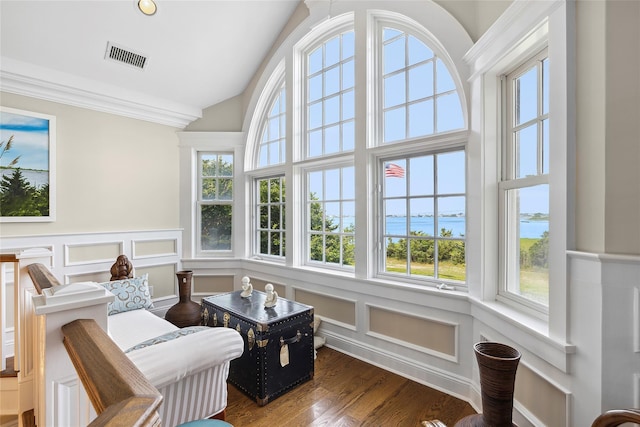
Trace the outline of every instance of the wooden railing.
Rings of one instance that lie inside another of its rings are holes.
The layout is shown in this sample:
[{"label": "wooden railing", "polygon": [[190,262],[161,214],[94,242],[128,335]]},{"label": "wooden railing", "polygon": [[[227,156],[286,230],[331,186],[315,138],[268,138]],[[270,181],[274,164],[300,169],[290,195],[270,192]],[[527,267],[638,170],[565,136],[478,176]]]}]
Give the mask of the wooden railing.
[{"label": "wooden railing", "polygon": [[625,409],[623,410],[611,410],[604,413],[597,418],[592,425],[592,427],[616,427],[626,423],[634,423],[640,425],[640,409]]},{"label": "wooden railing", "polygon": [[158,390],[152,386],[139,370],[94,320],[80,319],[62,326],[65,347],[81,380],[98,416],[89,426],[160,426],[160,420],[157,410],[163,399]]}]

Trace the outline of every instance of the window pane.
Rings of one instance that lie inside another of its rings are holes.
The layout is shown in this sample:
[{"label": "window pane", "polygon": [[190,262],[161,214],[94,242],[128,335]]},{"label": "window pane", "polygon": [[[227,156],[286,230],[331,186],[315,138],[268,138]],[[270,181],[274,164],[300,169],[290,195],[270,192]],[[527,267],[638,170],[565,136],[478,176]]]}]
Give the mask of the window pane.
[{"label": "window pane", "polygon": [[217,180],[214,178],[202,178],[202,200],[215,200],[216,196]]},{"label": "window pane", "polygon": [[354,87],[355,81],[355,77],[354,60],[351,60],[343,64],[342,69],[342,90],[348,89]]},{"label": "window pane", "polygon": [[400,31],[390,28],[384,28],[383,31],[383,41],[386,41],[398,36],[402,34]]},{"label": "window pane", "polygon": [[384,270],[387,272],[407,274],[407,252],[406,239],[388,238],[385,242],[385,263]]},{"label": "window pane", "polygon": [[338,125],[325,128],[324,137],[325,142],[324,149],[324,154],[336,153],[340,151],[340,126]]},{"label": "window pane", "polygon": [[465,192],[465,154],[463,150],[454,152],[438,154],[436,158],[438,185],[437,183],[438,194],[459,194]]},{"label": "window pane", "polygon": [[451,91],[456,89],[455,84],[445,64],[439,59],[437,59],[436,64],[436,72],[437,78],[436,85],[437,93],[442,93],[447,91]]},{"label": "window pane", "polygon": [[310,261],[323,261],[324,247],[324,240],[323,235],[310,235]]},{"label": "window pane", "polygon": [[202,154],[202,176],[216,176],[217,155],[207,154]]},{"label": "window pane", "polygon": [[323,91],[323,80],[321,74],[310,78],[308,81],[309,92],[308,95],[308,101],[312,102],[318,100],[322,97]]},{"label": "window pane", "polygon": [[232,200],[233,190],[233,179],[218,179],[218,200]]},{"label": "window pane", "polygon": [[326,182],[325,191],[325,200],[336,200],[340,199],[340,169],[325,170],[325,184]]},{"label": "window pane", "polygon": [[409,58],[408,65],[413,65],[419,62],[424,61],[433,57],[433,53],[424,43],[413,36],[408,36],[408,52]]},{"label": "window pane", "polygon": [[407,235],[407,221],[406,202],[404,199],[398,200],[392,200],[394,199],[385,201],[385,234],[390,235]]},{"label": "window pane", "polygon": [[416,137],[431,134],[434,132],[433,119],[434,114],[433,107],[433,100],[428,100],[426,101],[420,102],[409,106],[409,137]]},{"label": "window pane", "polygon": [[260,209],[260,219],[259,228],[264,229],[268,229],[269,227],[269,207],[267,206],[261,206]]},{"label": "window pane", "polygon": [[201,207],[201,248],[204,250],[231,250],[232,212],[232,207],[229,205],[205,205]]},{"label": "window pane", "polygon": [[340,89],[340,67],[335,67],[328,70],[324,73],[325,83],[325,91],[324,95],[327,96],[337,93]]},{"label": "window pane", "polygon": [[309,74],[313,74],[321,70],[323,65],[322,56],[323,49],[321,45],[309,55]]},{"label": "window pane", "polygon": [[405,159],[392,162],[385,162],[384,168],[385,168],[384,190],[387,197],[406,196],[406,177],[405,175],[406,163]]},{"label": "window pane", "polygon": [[536,117],[538,113],[538,95],[537,72],[537,68],[533,67],[515,81],[515,124],[519,125]]},{"label": "window pane", "polygon": [[435,245],[434,240],[420,239],[410,239],[410,248],[409,246],[410,254],[409,258],[410,260],[410,271],[411,275],[422,276],[435,277],[434,249]]},{"label": "window pane", "polygon": [[329,67],[339,62],[340,58],[340,38],[339,36],[332,39],[325,43],[325,62],[324,67]]},{"label": "window pane", "polygon": [[410,230],[411,234],[433,236],[434,234],[434,199],[429,197],[430,198],[421,198],[411,199],[410,204]]},{"label": "window pane", "polygon": [[547,184],[518,189],[508,190],[506,196],[507,209],[514,213],[510,218],[519,218],[509,224],[507,230],[509,251],[507,255],[508,260],[507,290],[532,301],[548,306],[549,288],[548,257],[549,243],[549,188]]},{"label": "window pane", "polygon": [[388,74],[394,71],[399,70],[405,67],[405,38],[403,37],[384,45],[383,52],[384,59],[383,66],[383,74]]},{"label": "window pane", "polygon": [[308,174],[309,186],[309,190],[313,200],[323,200],[324,198],[323,183],[322,174],[321,170],[316,172],[312,172]]},{"label": "window pane", "polygon": [[322,111],[323,103],[321,102],[309,105],[309,119],[308,117],[309,123],[309,129],[315,129],[321,127],[323,122],[323,113]]},{"label": "window pane", "polygon": [[537,175],[537,126],[534,124],[516,132],[515,138],[516,144],[517,161],[516,177],[519,178],[530,176]]},{"label": "window pane", "polygon": [[433,64],[430,62],[410,69],[408,77],[409,81],[409,101],[413,101],[419,99],[431,96],[433,95]]},{"label": "window pane", "polygon": [[434,195],[434,156],[422,156],[409,159],[411,169],[410,184],[410,192],[413,196],[424,195]]},{"label": "window pane", "polygon": [[464,126],[464,122],[460,100],[457,92],[437,97],[437,132],[442,132],[451,130],[460,129]]},{"label": "window pane", "polygon": [[312,157],[321,155],[323,151],[322,142],[322,130],[316,130],[318,131],[313,131],[309,133],[309,156]]},{"label": "window pane", "polygon": [[324,111],[324,125],[328,125],[336,123],[340,120],[340,96],[334,96],[325,100]]},{"label": "window pane", "polygon": [[464,237],[466,233],[465,206],[465,197],[442,197],[438,199],[438,235],[442,237]]},{"label": "window pane", "polygon": [[461,281],[466,281],[466,270],[465,247],[465,242],[461,240],[440,240],[438,243],[438,278]]},{"label": "window pane", "polygon": [[354,56],[355,48],[355,35],[353,31],[349,31],[342,35],[342,52],[341,59],[347,59]]},{"label": "window pane", "polygon": [[387,108],[406,103],[406,91],[405,84],[406,82],[405,73],[398,73],[384,79],[384,108]]},{"label": "window pane", "polygon": [[386,111],[384,114],[384,142],[388,142],[406,139],[406,118],[405,107],[401,107],[395,109]]}]

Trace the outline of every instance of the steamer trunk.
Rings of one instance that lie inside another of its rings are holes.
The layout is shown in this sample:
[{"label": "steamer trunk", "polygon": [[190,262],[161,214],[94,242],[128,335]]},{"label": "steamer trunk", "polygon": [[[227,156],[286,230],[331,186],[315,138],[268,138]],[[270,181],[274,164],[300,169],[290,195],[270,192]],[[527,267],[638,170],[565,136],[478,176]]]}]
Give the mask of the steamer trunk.
[{"label": "steamer trunk", "polygon": [[313,322],[313,307],[278,297],[276,306],[267,310],[264,306],[265,296],[263,292],[256,291],[248,298],[240,298],[240,291],[203,298],[201,312],[204,325],[233,328],[239,331],[243,338],[245,346],[243,356],[230,362],[229,382],[238,388],[262,406],[301,383],[313,378],[314,369]]}]

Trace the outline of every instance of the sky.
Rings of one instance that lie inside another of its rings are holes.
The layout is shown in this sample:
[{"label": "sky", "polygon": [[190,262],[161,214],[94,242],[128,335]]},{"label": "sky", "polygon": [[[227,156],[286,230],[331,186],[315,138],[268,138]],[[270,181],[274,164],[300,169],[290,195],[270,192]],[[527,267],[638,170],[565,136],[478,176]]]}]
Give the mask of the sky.
[{"label": "sky", "polygon": [[6,148],[6,144],[11,136],[14,136],[12,144],[10,149],[4,153],[0,159],[0,166],[5,167],[13,161],[17,156],[21,156],[15,166],[25,169],[49,170],[49,120],[10,112],[4,110],[0,112],[0,141],[4,142],[2,149]]}]

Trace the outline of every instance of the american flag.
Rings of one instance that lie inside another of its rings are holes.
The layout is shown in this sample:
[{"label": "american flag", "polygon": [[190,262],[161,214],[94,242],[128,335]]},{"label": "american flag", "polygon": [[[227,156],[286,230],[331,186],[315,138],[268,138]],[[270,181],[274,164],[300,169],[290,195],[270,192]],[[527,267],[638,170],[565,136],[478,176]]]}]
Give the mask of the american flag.
[{"label": "american flag", "polygon": [[387,163],[385,167],[385,177],[394,177],[403,178],[404,176],[404,169],[400,166],[396,164],[392,163]]}]

